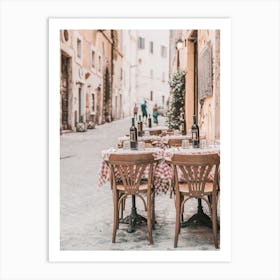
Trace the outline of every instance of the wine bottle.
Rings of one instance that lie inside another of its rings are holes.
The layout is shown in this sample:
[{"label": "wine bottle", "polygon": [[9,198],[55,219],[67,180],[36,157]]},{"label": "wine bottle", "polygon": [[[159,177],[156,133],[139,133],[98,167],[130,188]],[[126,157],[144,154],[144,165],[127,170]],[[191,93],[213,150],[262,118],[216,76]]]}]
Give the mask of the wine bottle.
[{"label": "wine bottle", "polygon": [[191,129],[192,133],[192,142],[193,148],[199,148],[199,128],[196,122],[197,122],[196,115],[194,115],[193,118],[193,124]]},{"label": "wine bottle", "polygon": [[138,127],[138,137],[141,137],[143,134],[143,124],[141,120],[141,116],[139,114]]},{"label": "wine bottle", "polygon": [[136,150],[137,148],[137,128],[135,126],[135,120],[136,119],[132,118],[132,126],[130,128],[130,147],[132,150]]},{"label": "wine bottle", "polygon": [[181,127],[182,131],[182,135],[186,135],[186,124],[184,114],[183,112],[182,117],[181,123],[182,125],[182,129]]},{"label": "wine bottle", "polygon": [[151,128],[152,126],[152,122],[150,114],[149,113],[148,122],[148,127]]}]

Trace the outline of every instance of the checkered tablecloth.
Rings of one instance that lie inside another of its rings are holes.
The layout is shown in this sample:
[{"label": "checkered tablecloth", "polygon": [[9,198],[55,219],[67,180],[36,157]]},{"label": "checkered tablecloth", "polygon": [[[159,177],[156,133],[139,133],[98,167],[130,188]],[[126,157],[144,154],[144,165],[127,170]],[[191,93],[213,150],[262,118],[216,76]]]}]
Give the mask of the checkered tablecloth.
[{"label": "checkered tablecloth", "polygon": [[[110,181],[110,167],[106,164],[105,160],[109,160],[109,155],[113,153],[127,154],[132,153],[152,153],[155,159],[159,159],[160,160],[155,170],[154,177],[154,184],[157,193],[162,192],[166,193],[168,191],[170,184],[170,180],[168,179],[170,176],[170,168],[164,160],[163,156],[164,150],[159,148],[150,148],[143,151],[135,151],[119,149],[111,149],[102,151],[102,159],[101,167],[98,174],[98,185],[101,186],[105,184],[106,182]],[[146,179],[148,176],[148,167],[143,174]]]},{"label": "checkered tablecloth", "polygon": [[[172,167],[164,160],[166,159],[170,160],[174,153],[187,154],[210,154],[215,153],[219,154],[220,152],[219,147],[214,147],[210,148],[202,149],[197,149],[189,148],[191,149],[174,148],[162,149],[158,148],[154,148],[146,149],[143,151],[135,151],[119,149],[112,149],[112,148],[108,150],[102,151],[102,159],[101,167],[98,174],[98,185],[101,186],[110,181],[110,169],[104,160],[108,160],[110,154],[115,153],[125,154],[134,153],[152,153],[155,159],[160,159],[160,160],[155,170],[154,177],[154,183],[157,193],[161,192],[166,193],[170,189],[171,179],[172,181],[173,172]],[[148,177],[148,169],[145,169],[144,176]],[[179,181],[182,176],[179,172]],[[210,177],[212,176],[210,172]]]}]

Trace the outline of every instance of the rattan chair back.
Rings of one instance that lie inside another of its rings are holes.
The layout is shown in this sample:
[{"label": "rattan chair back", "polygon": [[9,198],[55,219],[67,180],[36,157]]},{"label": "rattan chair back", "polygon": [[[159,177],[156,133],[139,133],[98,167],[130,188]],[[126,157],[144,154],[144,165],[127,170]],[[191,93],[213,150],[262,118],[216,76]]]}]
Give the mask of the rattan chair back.
[{"label": "rattan chair back", "polygon": [[[175,186],[178,190],[181,182],[188,185],[189,196],[198,198],[205,195],[205,189],[206,183],[209,183],[210,173],[212,174],[211,178],[214,178],[213,186],[214,190],[218,185],[218,172],[220,163],[220,159],[219,155],[215,154],[195,155],[185,155],[175,154],[172,158],[172,163],[174,166]],[[180,181],[178,175],[180,172]]]},{"label": "rattan chair back", "polygon": [[144,184],[148,184],[148,187],[151,187],[154,169],[154,163],[156,162],[152,154],[142,154],[123,154],[125,155],[117,154],[111,154],[108,161],[109,166],[111,169],[112,180],[113,186],[119,183],[124,186],[124,192],[129,195],[138,193],[140,185],[143,180],[142,179],[144,175],[145,169],[147,174],[145,174],[148,179]]}]

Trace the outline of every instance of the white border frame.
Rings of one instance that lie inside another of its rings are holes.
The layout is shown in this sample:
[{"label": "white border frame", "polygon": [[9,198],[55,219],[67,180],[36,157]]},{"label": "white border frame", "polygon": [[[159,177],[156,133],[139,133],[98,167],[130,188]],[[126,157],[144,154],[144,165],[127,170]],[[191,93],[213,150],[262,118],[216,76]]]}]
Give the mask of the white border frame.
[{"label": "white border frame", "polygon": [[[62,261],[73,262],[111,262],[116,261],[121,262],[156,262],[178,262],[183,260],[187,262],[227,262],[231,261],[231,124],[231,22],[230,18],[208,19],[166,18],[113,18],[107,19],[103,18],[85,19],[56,19],[49,19],[49,105],[49,149],[49,261],[56,262]],[[113,251],[61,251],[60,248],[60,171],[60,163],[59,159],[60,149],[59,120],[59,85],[60,69],[59,65],[60,57],[60,30],[65,29],[72,29],[76,30],[85,29],[127,29],[127,25],[132,29],[221,29],[221,34],[220,45],[221,77],[220,86],[221,98],[221,185],[226,186],[221,193],[221,231],[220,250],[216,251]]]}]

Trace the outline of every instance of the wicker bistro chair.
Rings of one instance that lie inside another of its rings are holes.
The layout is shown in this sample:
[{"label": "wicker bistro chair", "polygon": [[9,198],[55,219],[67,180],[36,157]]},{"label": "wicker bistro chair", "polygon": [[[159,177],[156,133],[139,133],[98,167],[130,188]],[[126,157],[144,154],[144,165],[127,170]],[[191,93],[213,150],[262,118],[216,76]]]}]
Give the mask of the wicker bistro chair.
[{"label": "wicker bistro chair", "polygon": [[161,129],[157,129],[155,130],[150,130],[149,133],[151,135],[157,135],[155,136],[161,135],[162,131]]},{"label": "wicker bistro chair", "polygon": [[[114,244],[116,240],[116,233],[119,226],[119,214],[123,201],[130,195],[139,196],[144,203],[147,214],[148,238],[149,243],[153,245],[152,230],[155,220],[155,192],[153,184],[153,177],[155,168],[159,160],[155,160],[152,154],[111,154],[107,163],[111,170],[111,181],[113,194],[114,210],[113,230],[112,241]],[[143,176],[146,169],[148,170],[148,178],[143,180]],[[146,200],[144,199],[143,194],[146,194]]]},{"label": "wicker bistro chair", "polygon": [[169,146],[167,147],[181,147],[182,145],[182,139],[168,139],[167,145]]},{"label": "wicker bistro chair", "polygon": [[[192,155],[183,155],[175,154],[169,162],[172,166],[174,171],[175,197],[176,216],[175,229],[174,248],[177,248],[178,236],[180,232],[180,217],[184,210],[184,206],[187,201],[192,198],[199,198],[203,200],[207,203],[211,215],[214,243],[215,247],[218,248],[218,231],[217,212],[218,178],[218,174],[220,162],[220,158],[218,154]],[[179,171],[182,177],[179,181]]]},{"label": "wicker bistro chair", "polygon": [[172,129],[168,129],[167,131],[167,135],[174,135],[174,130]]}]

